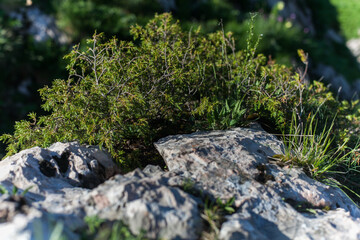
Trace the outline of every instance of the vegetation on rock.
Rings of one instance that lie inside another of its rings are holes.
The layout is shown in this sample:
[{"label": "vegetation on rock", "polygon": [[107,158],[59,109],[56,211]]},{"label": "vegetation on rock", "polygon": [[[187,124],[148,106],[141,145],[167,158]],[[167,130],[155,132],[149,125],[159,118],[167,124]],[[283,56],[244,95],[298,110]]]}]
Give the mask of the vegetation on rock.
[{"label": "vegetation on rock", "polygon": [[[248,24],[251,20],[249,12],[255,11],[261,12],[261,16],[254,20],[254,31],[255,35],[263,34],[263,39],[258,46],[260,52],[282,64],[299,66],[301,62],[296,59],[296,49],[301,48],[310,53],[311,61],[309,68],[310,78],[316,79],[322,76],[312,72],[318,63],[322,63],[332,67],[337,73],[341,74],[350,82],[356,80],[360,73],[356,60],[346,47],[344,42],[336,43],[329,38],[326,33],[330,30],[337,32],[345,32],[344,28],[351,25],[340,17],[338,22],[336,13],[337,8],[342,16],[341,7],[337,0],[300,1],[282,2],[274,5],[269,0],[246,0],[240,2],[231,0],[215,1],[211,0],[201,1],[154,1],[149,5],[148,1],[140,0],[132,2],[120,0],[114,0],[103,2],[95,0],[79,1],[69,0],[33,1],[25,7],[25,1],[16,0],[3,0],[0,4],[0,68],[3,73],[0,78],[1,91],[0,106],[1,110],[0,133],[13,133],[13,122],[24,118],[29,111],[33,111],[39,114],[45,114],[40,107],[40,99],[36,93],[36,89],[51,84],[51,80],[55,78],[66,78],[66,73],[61,56],[71,48],[72,44],[80,42],[85,49],[85,39],[92,35],[94,31],[103,32],[109,37],[114,35],[120,40],[130,40],[132,37],[128,30],[135,23],[143,25],[154,16],[154,12],[172,12],[175,18],[180,20],[181,27],[187,31],[201,26],[200,30],[202,34],[214,32],[219,28],[219,20],[223,26],[224,30],[233,32],[233,37],[237,38],[236,46],[239,50],[247,47]],[[44,42],[36,42],[29,30],[31,26],[30,19],[26,17],[27,13],[37,9],[55,19],[57,27],[67,34],[68,44],[62,45],[57,44],[55,39],[50,39]],[[310,22],[315,25],[315,32],[310,34],[307,26],[296,23],[302,14],[287,12],[286,8],[292,11],[300,11],[311,12]],[[0,143],[0,157],[4,152],[4,145]],[[286,7],[294,3],[299,10]],[[22,16],[19,20],[14,16]]]},{"label": "vegetation on rock", "polygon": [[[270,131],[287,134],[304,135],[306,126],[314,124],[314,115],[317,119],[317,127],[311,127],[311,135],[319,134],[326,140],[324,152],[341,147],[340,161],[322,162],[326,166],[331,164],[331,168],[345,167],[347,175],[358,167],[355,159],[343,158],[347,148],[356,146],[359,117],[358,102],[339,102],[323,84],[315,81],[309,85],[304,81],[306,70],[296,73],[291,69],[267,59],[261,54],[256,53],[260,38],[254,35],[251,23],[245,49],[238,51],[231,32],[226,33],[222,30],[208,34],[202,34],[199,28],[186,31],[167,13],[155,16],[145,27],[136,25],[131,28],[130,34],[135,41],[118,41],[114,38],[108,41],[104,40],[102,34],[96,34],[88,41],[86,46],[75,46],[72,52],[67,55],[69,78],[55,80],[51,87],[47,86],[39,90],[44,103],[41,107],[50,114],[37,117],[34,112],[29,115],[30,119],[16,122],[14,134],[3,134],[0,139],[8,144],[8,156],[21,150],[35,146],[46,147],[55,142],[77,140],[81,143],[99,145],[107,149],[118,163],[127,170],[159,160],[151,143],[166,135],[211,129],[224,129],[245,125],[249,122],[256,120]],[[299,49],[300,58],[307,67],[307,55]],[[317,171],[318,166],[305,162],[310,171]],[[294,131],[294,127],[301,129]]]}]

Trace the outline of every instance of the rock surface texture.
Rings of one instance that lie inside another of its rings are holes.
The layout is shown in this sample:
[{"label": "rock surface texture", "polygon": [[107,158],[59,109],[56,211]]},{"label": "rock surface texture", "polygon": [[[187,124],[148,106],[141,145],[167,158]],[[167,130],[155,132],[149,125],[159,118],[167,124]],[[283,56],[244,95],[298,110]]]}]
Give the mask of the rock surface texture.
[{"label": "rock surface texture", "polygon": [[135,236],[142,232],[148,239],[202,239],[203,233],[209,228],[203,213],[208,201],[220,199],[224,202],[234,198],[233,208],[234,212],[225,216],[219,227],[217,235],[221,239],[360,239],[360,211],[340,190],[312,180],[298,168],[281,167],[268,158],[274,155],[283,153],[283,144],[273,136],[260,129],[237,128],[225,131],[199,132],[187,135],[169,136],[158,141],[155,146],[166,162],[168,171],[163,171],[157,166],[148,166],[142,170],[137,169],[127,174],[121,174],[109,155],[96,147],[82,146],[75,142],[69,143],[56,143],[47,149],[37,147],[23,151],[0,162],[0,184],[8,191],[0,196],[0,230],[2,239],[51,239],[60,227],[64,239],[80,239],[82,231],[86,228],[84,217],[95,215],[109,223],[120,219]]},{"label": "rock surface texture", "polygon": [[[43,239],[49,239],[52,229],[55,228],[57,222],[61,222],[66,223],[64,234],[70,239],[76,239],[80,238],[71,232],[84,225],[85,210],[83,210],[81,197],[99,184],[118,172],[116,166],[111,159],[109,155],[101,151],[95,147],[89,147],[81,146],[75,143],[56,143],[47,149],[37,147],[26,150],[7,158],[0,162],[0,184],[10,193],[14,192],[15,186],[18,190],[13,194],[4,194],[0,201],[0,233],[9,234],[2,239],[37,239],[39,233],[37,229],[43,229],[42,235]],[[23,197],[21,195],[26,189],[30,189]]]},{"label": "rock surface texture", "polygon": [[[273,136],[260,130],[238,128],[233,130],[196,133],[188,135],[172,136],[162,139],[156,143],[156,147],[163,157],[170,171],[183,171],[179,174],[190,178],[211,195],[225,199],[235,195],[236,213],[227,217],[220,230],[220,239],[360,239],[360,211],[340,190],[325,185],[309,178],[301,170],[294,168],[282,168],[277,165],[269,163],[268,157],[282,153],[283,144]],[[300,209],[299,205],[306,205],[310,212],[306,209]],[[321,209],[331,209],[326,212]]]}]

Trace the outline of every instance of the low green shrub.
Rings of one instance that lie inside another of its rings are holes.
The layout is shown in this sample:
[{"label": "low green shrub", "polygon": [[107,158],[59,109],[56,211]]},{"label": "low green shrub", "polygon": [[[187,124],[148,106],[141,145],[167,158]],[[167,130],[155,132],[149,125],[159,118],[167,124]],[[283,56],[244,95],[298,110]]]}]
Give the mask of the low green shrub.
[{"label": "low green shrub", "polygon": [[[304,75],[272,61],[267,62],[264,56],[256,53],[260,38],[254,36],[253,25],[250,24],[246,48],[238,52],[232,34],[221,31],[205,35],[198,29],[183,31],[178,22],[174,22],[170,14],[157,15],[144,27],[137,25],[132,27],[130,33],[135,38],[133,42],[115,40],[105,41],[102,34],[96,34],[88,41],[86,46],[77,46],[67,55],[69,78],[64,80],[58,79],[54,81],[51,87],[47,86],[39,90],[44,103],[41,107],[50,114],[38,117],[33,113],[29,114],[30,119],[16,122],[14,135],[4,134],[0,139],[8,144],[7,156],[24,149],[36,146],[46,147],[57,141],[70,141],[77,140],[81,143],[100,145],[108,150],[116,161],[128,170],[157,160],[152,143],[162,137],[172,134],[190,132],[200,129],[223,129],[244,125],[253,120],[257,120],[273,132],[288,132],[294,111],[299,121],[306,121],[307,114],[318,111],[320,129],[328,118],[333,119],[337,113],[341,113],[341,106],[347,107],[336,100],[323,84],[315,82],[309,86],[303,83]],[[343,112],[337,117],[349,126],[353,124]],[[340,130],[335,129],[336,136],[341,139]],[[308,63],[306,57],[302,56],[304,63]],[[353,116],[357,119],[358,113]]]}]

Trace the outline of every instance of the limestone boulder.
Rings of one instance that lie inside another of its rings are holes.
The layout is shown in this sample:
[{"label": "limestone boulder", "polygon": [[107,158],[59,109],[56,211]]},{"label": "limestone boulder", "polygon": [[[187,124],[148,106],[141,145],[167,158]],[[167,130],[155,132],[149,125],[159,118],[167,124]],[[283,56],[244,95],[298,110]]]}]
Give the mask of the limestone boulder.
[{"label": "limestone boulder", "polygon": [[125,175],[118,175],[99,186],[88,194],[85,203],[85,208],[88,215],[96,215],[103,219],[116,220],[122,220],[134,234],[138,234],[142,231],[145,232],[145,236],[154,239],[198,239],[203,225],[198,206],[202,201],[180,189],[184,179],[169,172],[165,173],[160,170],[156,173],[147,174],[138,169]]},{"label": "limestone boulder", "polygon": [[110,223],[116,220],[120,220],[127,225],[134,235],[144,232],[146,237],[153,239],[197,239],[201,233],[203,223],[198,206],[201,204],[201,200],[185,192],[181,188],[185,178],[172,173],[163,171],[156,166],[149,166],[143,171],[137,169],[125,175],[118,174],[119,170],[108,154],[96,147],[82,146],[77,143],[56,143],[46,149],[37,147],[25,150],[0,162],[0,184],[6,193],[1,195],[0,202],[0,230],[3,234],[4,239],[49,239],[57,233],[69,239],[80,239],[82,230],[86,229],[85,216],[96,216]]},{"label": "limestone boulder", "polygon": [[223,240],[248,239],[360,239],[360,212],[357,206],[338,189],[316,181],[308,177],[301,169],[280,164],[271,157],[276,154],[283,154],[284,147],[281,141],[258,126],[251,128],[237,128],[225,131],[213,131],[165,137],[154,144],[168,166],[166,172],[158,166],[148,166],[143,170],[138,169],[122,175],[108,154],[97,147],[85,146],[75,143],[56,143],[46,149],[37,147],[25,150],[0,162],[0,224],[1,239],[56,239],[57,235],[70,239],[81,239],[86,228],[85,217],[97,216],[109,225],[119,220],[135,235],[142,233],[149,239],[200,239],[209,226],[205,220],[204,211],[208,206],[206,201],[219,199],[226,201],[234,197],[233,213],[224,216],[219,226],[218,237]]},{"label": "limestone boulder", "polygon": [[200,132],[186,135],[170,136],[158,141],[155,146],[163,157],[170,171],[176,172],[180,175],[191,179],[199,189],[214,197],[226,200],[234,196],[235,200],[236,213],[228,216],[222,226],[220,232],[220,239],[334,239],[334,235],[338,239],[358,239],[360,235],[360,227],[359,222],[360,212],[357,206],[337,188],[331,187],[316,181],[305,175],[302,170],[294,167],[281,166],[269,160],[276,154],[283,154],[283,143],[273,136],[260,129],[252,129],[239,128],[225,131]]},{"label": "limestone boulder", "polygon": [[[71,232],[84,226],[83,218],[86,216],[81,198],[93,188],[103,182],[111,176],[119,172],[119,170],[108,154],[96,147],[86,146],[82,146],[76,142],[70,143],[56,143],[46,149],[36,147],[22,151],[12,156],[5,159],[0,162],[0,184],[10,195],[10,197],[0,200],[0,213],[4,213],[0,219],[4,219],[0,225],[0,232],[11,234],[14,233],[24,233],[24,236],[20,235],[14,238],[10,235],[3,239],[30,239],[35,234],[50,234],[52,229],[50,225],[46,225],[49,218],[55,223],[59,222],[63,229],[63,232]],[[38,224],[46,226],[43,228],[38,228]],[[19,201],[14,201],[15,197]],[[51,225],[55,228],[56,224]],[[24,212],[22,209],[28,209]]]}]

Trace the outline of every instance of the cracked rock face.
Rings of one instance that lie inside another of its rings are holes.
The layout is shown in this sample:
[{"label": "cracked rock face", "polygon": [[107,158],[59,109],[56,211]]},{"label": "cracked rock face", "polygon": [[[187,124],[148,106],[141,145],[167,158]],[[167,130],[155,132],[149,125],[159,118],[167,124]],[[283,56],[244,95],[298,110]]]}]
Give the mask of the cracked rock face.
[{"label": "cracked rock face", "polygon": [[[155,166],[148,166],[143,172],[138,169],[125,175],[114,175],[119,172],[109,155],[95,147],[83,146],[75,143],[55,143],[47,149],[37,147],[23,151],[0,162],[0,184],[11,194],[15,185],[18,189],[15,195],[4,194],[0,200],[0,232],[6,234],[3,239],[33,239],[39,236],[48,240],[58,223],[63,226],[63,235],[69,239],[79,239],[81,231],[85,228],[84,216],[95,216],[109,221],[120,220],[126,224],[135,235],[145,230],[146,237],[154,239],[197,239],[202,229],[203,224],[198,206],[202,202],[179,188],[185,180],[173,173],[166,173]],[[23,196],[19,195],[30,187],[29,191]]]},{"label": "cracked rock face", "polygon": [[[158,239],[162,238],[169,239],[197,239],[202,228],[202,222],[198,205],[200,201],[194,197],[178,188],[169,186],[169,181],[173,181],[174,174],[161,172],[154,176],[148,175],[138,169],[126,175],[118,175],[113,178],[92,191],[87,197],[86,202],[87,215],[96,215],[104,219],[121,220],[128,225],[132,233],[139,234],[141,230],[146,232],[146,236],[152,239]],[[181,183],[181,178],[180,181],[174,184]]]},{"label": "cracked rock face", "polygon": [[[283,153],[283,145],[279,140],[261,129],[236,128],[226,131],[199,132],[186,135],[170,136],[159,140],[155,145],[166,162],[169,171],[163,171],[157,166],[147,166],[144,170],[137,169],[124,175],[118,174],[119,170],[108,155],[96,147],[82,146],[77,143],[57,143],[46,149],[36,147],[23,151],[0,162],[0,183],[8,192],[0,196],[0,231],[5,239],[34,239],[38,236],[49,240],[55,228],[61,225],[63,235],[69,239],[79,239],[86,226],[83,217],[96,215],[107,223],[119,220],[126,224],[133,234],[145,233],[145,237],[152,239],[199,239],[206,226],[201,216],[207,197],[214,200],[218,198],[226,201],[234,197],[234,213],[226,216],[219,230],[219,238],[223,240],[254,239],[360,239],[360,211],[340,190],[323,184],[309,178],[298,168],[281,167],[268,158],[274,155]],[[29,186],[28,193],[21,195]]]},{"label": "cracked rock face", "polygon": [[[9,235],[3,239],[31,239],[38,233],[34,230],[40,226],[45,226],[44,232],[40,233],[47,240],[58,221],[66,224],[64,232],[71,239],[75,239],[79,238],[71,232],[84,225],[83,219],[86,214],[82,207],[81,197],[95,187],[119,171],[108,154],[100,150],[96,147],[84,146],[80,146],[77,142],[72,143],[55,143],[47,149],[37,147],[25,150],[19,153],[0,161],[0,185],[4,187],[9,193],[13,192],[14,187],[18,188],[15,195],[0,201],[0,215],[4,214],[5,223],[0,225],[0,232],[7,232]],[[14,208],[15,201],[10,199],[17,197],[22,203],[22,208]],[[26,189],[30,189],[23,197],[19,198]],[[49,225],[49,218],[53,219],[53,223]],[[92,162],[96,162],[96,167],[92,167]],[[25,207],[28,211],[18,211]],[[25,233],[22,235],[15,235],[18,233]]]},{"label": "cracked rock face", "polygon": [[[234,195],[237,211],[233,215],[228,216],[220,231],[220,239],[353,239],[360,239],[360,211],[339,189],[328,186],[309,178],[299,169],[278,166],[269,162],[268,157],[282,153],[283,147],[282,143],[273,136],[261,130],[237,128],[232,130],[224,131],[203,132],[186,135],[170,136],[158,141],[155,145],[171,171],[178,171],[180,176],[185,176],[195,182],[197,187],[204,190],[212,196],[226,200]],[[325,212],[321,209],[331,209]]]}]

